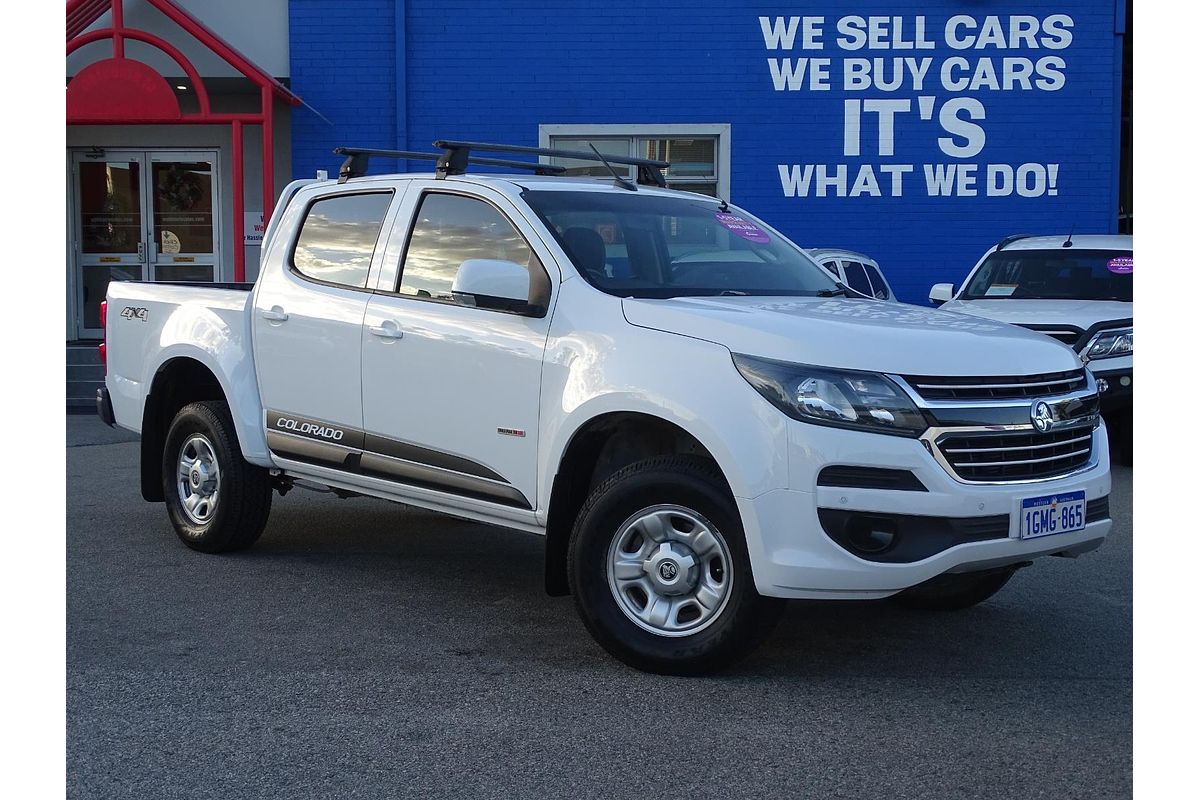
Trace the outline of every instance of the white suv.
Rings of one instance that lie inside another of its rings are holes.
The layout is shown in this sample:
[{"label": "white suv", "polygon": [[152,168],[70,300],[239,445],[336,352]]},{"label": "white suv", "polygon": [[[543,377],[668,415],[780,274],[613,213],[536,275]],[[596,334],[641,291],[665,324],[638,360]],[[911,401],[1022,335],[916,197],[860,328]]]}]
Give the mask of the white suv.
[{"label": "white suv", "polygon": [[820,264],[842,284],[864,296],[884,301],[899,302],[883,274],[878,262],[864,254],[849,250],[837,248],[810,248],[807,253]]},{"label": "white suv", "polygon": [[1014,236],[1006,238],[985,253],[956,293],[953,284],[937,284],[930,289],[930,300],[944,309],[1017,325],[1048,335],[1072,348],[1096,376],[1101,385],[1100,404],[1112,438],[1116,457],[1127,464],[1132,462],[1133,238],[1127,235],[1062,235],[1058,236]]}]

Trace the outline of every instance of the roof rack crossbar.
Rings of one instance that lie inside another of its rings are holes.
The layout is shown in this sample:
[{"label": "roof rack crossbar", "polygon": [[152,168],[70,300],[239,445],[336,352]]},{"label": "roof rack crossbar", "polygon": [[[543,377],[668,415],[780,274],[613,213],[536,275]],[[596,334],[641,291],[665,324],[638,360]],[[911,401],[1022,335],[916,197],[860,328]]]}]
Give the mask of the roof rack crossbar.
[{"label": "roof rack crossbar", "polygon": [[[339,171],[339,184],[351,178],[365,176],[371,156],[411,160],[426,160],[440,162],[446,154],[426,152],[367,148],[338,147],[333,150],[334,154],[347,156]],[[565,173],[566,168],[561,166],[524,161],[489,158],[474,158],[473,162],[480,165],[530,170],[539,175],[553,175]]]},{"label": "roof rack crossbar", "polygon": [[432,146],[445,150],[438,166],[439,176],[443,174],[461,174],[460,170],[465,171],[472,150],[490,152],[523,154],[573,159],[593,162],[632,165],[637,167],[637,184],[666,187],[666,182],[661,170],[670,167],[670,162],[660,160],[611,155],[599,156],[594,152],[452,140],[436,140]]}]

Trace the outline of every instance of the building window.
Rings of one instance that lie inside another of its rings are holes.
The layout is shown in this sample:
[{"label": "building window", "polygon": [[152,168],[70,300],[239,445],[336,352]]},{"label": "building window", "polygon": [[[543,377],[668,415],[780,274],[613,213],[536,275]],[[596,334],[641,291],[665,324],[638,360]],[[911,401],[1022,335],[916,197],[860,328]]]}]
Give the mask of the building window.
[{"label": "building window", "polygon": [[[729,199],[729,160],[730,126],[726,124],[620,125],[568,125],[546,124],[539,127],[540,146],[589,152],[591,143],[603,154],[667,160],[672,166],[663,172],[669,188],[695,192]],[[610,174],[603,165],[581,160],[551,158],[550,162],[568,168],[568,174],[606,177]],[[622,174],[633,179],[634,168],[624,165],[612,165]]]}]

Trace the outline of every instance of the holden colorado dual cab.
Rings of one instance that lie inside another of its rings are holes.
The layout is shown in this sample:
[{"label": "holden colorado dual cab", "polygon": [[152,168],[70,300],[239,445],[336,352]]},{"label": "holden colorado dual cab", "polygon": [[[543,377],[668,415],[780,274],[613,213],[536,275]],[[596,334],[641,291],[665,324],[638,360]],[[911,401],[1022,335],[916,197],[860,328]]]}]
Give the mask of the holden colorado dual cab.
[{"label": "holden colorado dual cab", "polygon": [[1100,410],[1115,446],[1113,457],[1128,465],[1132,463],[1133,321],[1133,252],[1132,235],[1074,235],[1061,236],[1009,236],[987,251],[969,274],[957,293],[953,284],[937,284],[931,288],[930,300],[944,309],[1026,327],[1056,339],[1073,348],[1093,372],[1100,386]]},{"label": "holden colorado dual cab", "polygon": [[267,524],[273,494],[307,482],[545,536],[545,588],[573,596],[584,625],[610,654],[643,670],[692,675],[728,665],[768,633],[787,598],[858,600],[892,598],[915,608],[959,609],[984,601],[1039,555],[1074,556],[1099,547],[1111,528],[1109,457],[1095,380],[1074,351],[1038,333],[966,315],[847,297],[843,287],[775,228],[720,199],[662,188],[661,162],[607,158],[615,179],[561,176],[562,167],[477,159],[539,174],[468,173],[472,149],[562,155],[550,150],[438,142],[445,149],[434,174],[365,175],[366,151],[351,151],[340,180],[296,181],[287,187],[263,240],[260,276],[252,287],[113,282],[106,297],[106,384],[96,400],[102,418],[141,435],[141,492],[147,501],[162,502],[182,543],[200,552],[218,553],[252,546]]}]

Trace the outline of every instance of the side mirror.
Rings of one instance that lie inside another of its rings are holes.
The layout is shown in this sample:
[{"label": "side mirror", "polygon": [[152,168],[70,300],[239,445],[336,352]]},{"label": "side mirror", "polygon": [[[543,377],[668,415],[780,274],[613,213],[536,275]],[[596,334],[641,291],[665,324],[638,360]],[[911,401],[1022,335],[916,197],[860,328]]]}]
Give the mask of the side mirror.
[{"label": "side mirror", "polygon": [[939,306],[953,299],[955,286],[951,283],[940,283],[932,286],[929,293],[929,299],[933,305]]},{"label": "side mirror", "polygon": [[451,288],[454,299],[461,304],[538,316],[544,313],[544,308],[531,301],[530,271],[524,266],[512,261],[497,259],[469,259],[462,262],[457,272]]}]

